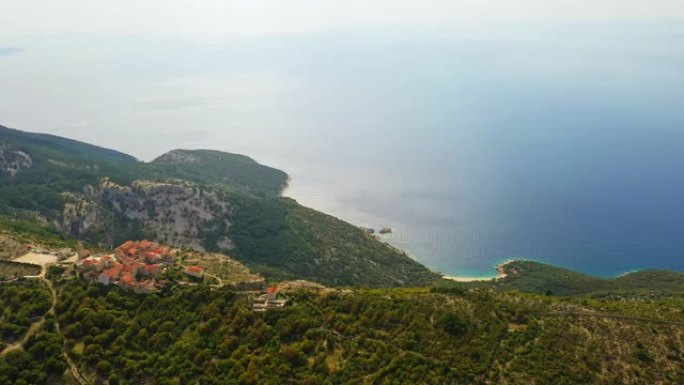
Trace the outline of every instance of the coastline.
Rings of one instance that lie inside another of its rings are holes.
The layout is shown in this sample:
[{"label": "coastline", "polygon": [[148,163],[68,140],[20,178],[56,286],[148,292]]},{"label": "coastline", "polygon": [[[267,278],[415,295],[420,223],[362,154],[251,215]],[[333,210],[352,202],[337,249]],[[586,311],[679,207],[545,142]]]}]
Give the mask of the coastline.
[{"label": "coastline", "polygon": [[499,278],[495,276],[487,277],[479,277],[457,276],[449,276],[445,275],[441,278],[457,282],[472,282],[491,281],[496,279]]},{"label": "coastline", "polygon": [[[444,273],[425,263],[410,251],[393,244],[391,234],[386,234],[390,236],[387,236],[379,234],[375,236],[377,240],[396,251],[421,264],[431,271],[441,276],[445,279],[460,282],[472,282],[497,280],[505,278],[507,275],[504,268],[507,264],[517,259],[506,259],[501,261],[494,266],[497,273],[493,275],[473,276],[451,275]],[[287,177],[286,182],[281,191],[280,197],[287,197],[293,199],[299,203],[297,197],[287,194],[292,186],[293,178],[289,173],[286,173]],[[335,213],[329,212],[321,208],[313,206],[308,206],[314,209],[332,216],[348,223],[358,228],[370,225],[366,224],[360,225],[340,216]]]},{"label": "coastline", "polygon": [[[478,269],[474,271],[457,271],[461,269],[447,269],[448,271],[437,270],[434,265],[427,263],[409,249],[405,248],[406,244],[399,246],[393,238],[392,234],[383,235],[375,234],[376,239],[397,252],[402,254],[426,267],[429,270],[445,279],[457,282],[484,282],[503,279],[507,277],[508,273],[506,267],[510,263],[516,261],[535,261],[537,260],[523,257],[513,258],[502,258],[489,268],[490,273]],[[292,199],[302,205],[334,217],[340,220],[348,223],[358,228],[369,227],[375,227],[369,222],[377,222],[383,220],[380,218],[366,218],[359,220],[354,220],[343,214],[327,208],[313,202],[307,202],[307,195],[300,196],[292,193],[301,192],[293,188],[296,182],[294,177],[290,174],[286,172],[286,179],[279,196]],[[625,275],[644,269],[631,269],[616,275],[617,276]],[[555,265],[553,262],[537,261],[546,264]]]},{"label": "coastline", "polygon": [[[355,227],[362,228],[365,226],[369,227],[371,226],[366,224],[362,225],[358,224],[337,214],[315,206],[300,202],[297,197],[290,195],[286,195],[292,186],[293,177],[288,173],[286,173],[287,176],[286,181],[280,193],[280,197],[289,198],[295,200],[297,203],[331,216],[335,217],[335,218],[350,224]],[[407,250],[399,247],[391,243],[391,237],[392,233],[386,234],[376,234],[372,235],[380,242],[391,248],[397,252],[403,254],[409,258],[423,265],[431,271],[441,275],[443,275],[443,273],[434,269],[418,259],[414,254]]]},{"label": "coastline", "polygon": [[442,278],[458,282],[471,282],[486,281],[499,280],[507,277],[505,266],[517,260],[515,259],[509,259],[495,265],[496,272],[498,273],[494,276],[475,277],[473,276],[456,276],[444,275]]}]

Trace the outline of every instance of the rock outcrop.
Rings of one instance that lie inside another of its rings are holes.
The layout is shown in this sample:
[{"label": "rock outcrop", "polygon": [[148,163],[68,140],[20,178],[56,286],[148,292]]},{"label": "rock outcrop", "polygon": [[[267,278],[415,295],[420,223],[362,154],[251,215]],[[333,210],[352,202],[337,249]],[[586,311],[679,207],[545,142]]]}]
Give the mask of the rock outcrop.
[{"label": "rock outcrop", "polygon": [[0,173],[10,178],[14,178],[21,170],[31,167],[33,163],[32,158],[26,153],[20,150],[12,148],[10,145],[0,142]]},{"label": "rock outcrop", "polygon": [[[65,204],[60,226],[64,232],[77,236],[87,236],[105,231],[112,226],[137,226],[155,240],[197,250],[207,250],[206,234],[215,228],[223,228],[223,235],[218,237],[209,248],[226,251],[233,249],[235,245],[225,234],[230,225],[231,205],[216,192],[186,182],[170,183],[143,181],[136,181],[130,186],[119,185],[104,178],[98,186],[87,186],[81,194],[66,194],[67,203]],[[114,234],[126,234],[122,229],[115,229]],[[119,241],[113,238],[109,242]]]}]

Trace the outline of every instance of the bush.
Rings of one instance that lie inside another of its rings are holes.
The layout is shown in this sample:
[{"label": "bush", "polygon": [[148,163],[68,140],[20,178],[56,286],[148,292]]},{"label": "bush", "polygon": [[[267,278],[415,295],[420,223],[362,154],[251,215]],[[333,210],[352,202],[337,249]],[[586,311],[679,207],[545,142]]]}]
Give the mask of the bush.
[{"label": "bush", "polygon": [[448,333],[454,336],[461,336],[467,334],[468,326],[466,322],[462,320],[456,315],[452,313],[444,313],[440,318],[438,322],[441,327]]}]

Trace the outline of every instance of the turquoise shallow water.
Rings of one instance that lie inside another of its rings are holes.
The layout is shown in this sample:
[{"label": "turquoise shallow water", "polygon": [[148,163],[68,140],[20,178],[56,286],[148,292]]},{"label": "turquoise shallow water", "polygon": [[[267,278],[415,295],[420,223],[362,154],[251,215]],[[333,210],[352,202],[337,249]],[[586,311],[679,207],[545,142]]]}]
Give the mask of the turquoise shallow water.
[{"label": "turquoise shallow water", "polygon": [[395,233],[385,238],[435,270],[458,276],[492,275],[495,263],[512,258],[537,259],[601,276],[648,267],[684,270],[684,85],[684,23],[595,23],[591,24],[482,26],[479,31],[464,33],[445,29],[344,31],[271,37],[267,36],[201,41],[137,37],[77,36],[6,38],[0,51],[0,89],[4,89],[0,112],[4,124],[26,130],[49,132],[119,149],[147,161],[172,148],[210,148],[246,154],[288,172],[293,178],[288,194],[303,203],[365,227],[393,226]]}]

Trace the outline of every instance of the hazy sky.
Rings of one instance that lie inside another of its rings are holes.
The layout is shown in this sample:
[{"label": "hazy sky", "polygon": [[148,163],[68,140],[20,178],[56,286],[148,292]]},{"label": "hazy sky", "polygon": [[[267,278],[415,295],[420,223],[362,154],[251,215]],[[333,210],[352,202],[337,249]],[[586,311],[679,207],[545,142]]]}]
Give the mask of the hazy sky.
[{"label": "hazy sky", "polygon": [[1,0],[0,35],[63,33],[108,33],[219,36],[304,32],[386,25],[423,24],[475,24],[486,21],[524,21],[630,19],[684,18],[684,3],[680,0],[448,0],[427,1],[387,0],[355,0],[333,1],[311,0],[268,0],[246,1],[206,0],[133,0],[102,1],[83,0]]},{"label": "hazy sky", "polygon": [[[394,127],[411,121],[408,131],[439,114],[418,111],[470,114],[480,105],[478,100],[467,100],[466,106],[439,106],[444,100],[461,102],[468,98],[456,92],[462,79],[478,79],[477,89],[507,73],[517,82],[557,84],[561,82],[602,85],[609,79],[634,71],[642,75],[643,56],[664,62],[656,77],[680,71],[676,61],[665,60],[682,37],[677,21],[684,18],[684,3],[679,0],[455,0],[443,1],[365,0],[328,1],[314,0],[205,1],[173,0],[122,0],[105,2],[88,0],[0,0],[0,90],[0,123],[20,129],[53,133],[120,149],[146,160],[174,147],[207,147],[249,153],[265,161],[282,161],[273,146],[288,150],[282,138],[317,138],[315,133],[321,130],[356,139],[381,126]],[[613,59],[596,62],[592,59],[600,52]],[[622,90],[606,87],[605,91],[621,95]],[[490,89],[503,90],[507,85],[496,83]]]}]

